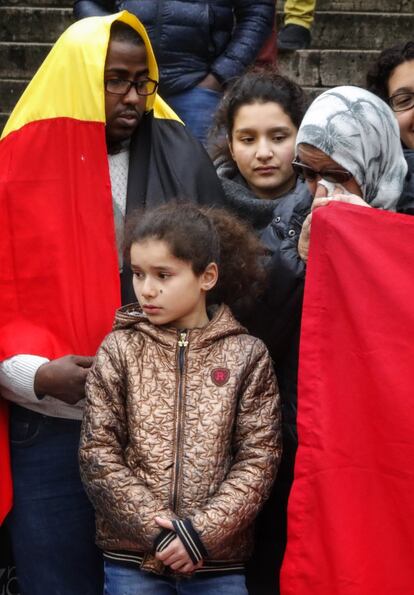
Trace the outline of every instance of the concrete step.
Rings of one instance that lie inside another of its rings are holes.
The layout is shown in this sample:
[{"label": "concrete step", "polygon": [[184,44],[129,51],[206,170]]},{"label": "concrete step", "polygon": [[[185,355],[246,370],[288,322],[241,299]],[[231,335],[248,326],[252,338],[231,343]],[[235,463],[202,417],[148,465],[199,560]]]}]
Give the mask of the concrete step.
[{"label": "concrete step", "polygon": [[[328,12],[317,12],[312,30],[312,49],[353,49],[357,47],[364,50],[381,50],[400,41],[412,39],[414,27],[414,14],[389,13],[383,14],[348,12]],[[277,20],[281,26],[281,14]]]},{"label": "concrete step", "polygon": [[73,1],[69,0],[6,0],[2,0],[1,4],[8,7],[17,7],[21,8],[36,7],[45,7],[68,8],[73,9]]},{"label": "concrete step", "polygon": [[[317,0],[317,11],[340,11],[381,12],[392,12],[409,13],[414,12],[414,0]],[[4,0],[4,4],[8,6],[20,7],[24,6],[29,7],[43,7],[72,8],[73,4],[70,0],[23,0]],[[283,12],[284,1],[277,0],[277,12]]]},{"label": "concrete step", "polygon": [[[411,39],[414,28],[414,14],[403,14],[399,12],[389,13],[350,12],[318,11],[315,15],[315,22],[312,29],[313,49],[354,49],[356,44],[362,49],[381,49],[393,44],[398,40]],[[73,20],[71,8],[32,8],[0,7],[0,39],[10,41],[43,42],[53,42]],[[281,17],[279,13],[279,25]]]},{"label": "concrete step", "polygon": [[370,50],[301,50],[293,53],[279,53],[278,58],[278,65],[281,72],[301,85],[308,87],[330,87],[340,85],[360,85],[364,87],[366,72],[378,55],[380,51]]},{"label": "concrete step", "polygon": [[[326,87],[341,84],[351,84],[360,85],[364,84],[366,71],[378,55],[379,50],[316,50],[312,49],[293,52],[280,53],[278,57],[278,64],[281,71],[300,84],[306,86],[317,86]],[[44,44],[0,43],[0,79],[29,79],[40,65],[52,46],[51,44]]]},{"label": "concrete step", "polygon": [[27,85],[28,80],[6,79],[0,79],[0,113],[10,113],[14,107]]},{"label": "concrete step", "polygon": [[2,0],[1,4],[5,6],[12,7],[18,7],[22,8],[33,7],[45,7],[68,8],[73,8],[74,0],[10,0]]},{"label": "concrete step", "polygon": [[51,48],[53,44],[38,43],[34,43],[0,42],[0,78],[9,78],[16,79],[31,78],[44,59]]},{"label": "concrete step", "polygon": [[0,114],[0,136],[1,134],[3,129],[6,123],[9,116],[9,114],[1,113]]},{"label": "concrete step", "polygon": [[[330,11],[345,12],[362,12],[385,13],[391,12],[394,13],[414,13],[414,0],[317,0],[316,7],[318,12]],[[284,7],[284,1],[278,0],[276,4],[277,13],[283,13]]]},{"label": "concrete step", "polygon": [[321,87],[303,87],[304,90],[307,94],[311,102],[314,99],[323,92],[327,90],[327,88]]},{"label": "concrete step", "polygon": [[34,43],[35,42],[54,42],[60,35],[74,20],[71,8],[38,8],[26,7],[22,8],[12,7],[0,7],[0,39],[8,42],[21,41]]}]

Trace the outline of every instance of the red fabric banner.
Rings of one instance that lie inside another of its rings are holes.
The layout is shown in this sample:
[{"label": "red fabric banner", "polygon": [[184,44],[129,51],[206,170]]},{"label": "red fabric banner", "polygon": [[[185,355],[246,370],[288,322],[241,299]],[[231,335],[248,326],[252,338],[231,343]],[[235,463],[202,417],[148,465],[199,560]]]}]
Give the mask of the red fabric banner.
[{"label": "red fabric banner", "polygon": [[103,123],[87,122],[66,118],[55,118],[33,122],[10,134],[0,142],[0,219],[2,226],[0,237],[0,361],[18,353],[32,353],[53,359],[67,354],[94,355],[101,341],[111,329],[115,310],[120,304],[119,275],[110,184]]},{"label": "red fabric banner", "polygon": [[[101,341],[111,329],[115,310],[120,304],[119,276],[109,175],[103,123],[81,121],[68,118],[53,118],[29,123],[0,141],[0,301],[0,361],[16,354],[25,353],[40,355],[53,359],[67,354],[94,355]],[[11,507],[12,490],[10,472],[7,415],[7,405],[0,400],[0,523]]]},{"label": "red fabric banner", "polygon": [[312,221],[311,250],[307,273],[301,337],[298,406],[298,426],[299,444],[288,514],[288,545],[282,570],[281,591],[283,595],[412,595],[414,588],[414,294],[414,218],[378,210],[337,203],[317,210]]},{"label": "red fabric banner", "polygon": [[8,423],[8,405],[4,400],[0,399],[0,526],[11,508],[12,502],[12,491],[11,472],[9,456]]}]

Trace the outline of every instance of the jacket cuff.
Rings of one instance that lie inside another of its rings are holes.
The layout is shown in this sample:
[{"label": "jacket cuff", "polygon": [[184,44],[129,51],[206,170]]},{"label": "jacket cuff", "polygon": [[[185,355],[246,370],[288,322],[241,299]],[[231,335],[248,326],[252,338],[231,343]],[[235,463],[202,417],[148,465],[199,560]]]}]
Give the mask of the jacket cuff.
[{"label": "jacket cuff", "polygon": [[225,78],[227,77],[223,76],[223,73],[217,72],[214,68],[210,67],[210,74],[212,74],[218,81],[223,88],[226,84],[229,77]]},{"label": "jacket cuff", "polygon": [[163,529],[159,534],[154,541],[155,552],[161,552],[176,538],[176,534],[174,530]]},{"label": "jacket cuff", "polygon": [[186,519],[182,520],[173,520],[172,522],[175,530],[193,563],[196,564],[201,560],[208,557],[208,553],[197,532],[194,528],[190,519]]}]

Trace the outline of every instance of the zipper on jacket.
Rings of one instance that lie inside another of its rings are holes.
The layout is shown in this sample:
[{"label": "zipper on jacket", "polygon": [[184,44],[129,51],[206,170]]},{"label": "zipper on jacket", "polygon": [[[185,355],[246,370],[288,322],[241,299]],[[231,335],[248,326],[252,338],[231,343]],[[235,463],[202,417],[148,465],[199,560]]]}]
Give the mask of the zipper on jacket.
[{"label": "zipper on jacket", "polygon": [[185,350],[188,345],[188,335],[187,331],[179,331],[178,344],[179,349],[178,356],[178,370],[179,374],[178,383],[178,409],[176,425],[176,447],[174,473],[172,505],[172,509],[175,513],[177,510],[178,496],[178,487],[180,471],[180,465],[182,446],[182,430],[184,406],[183,389],[183,385],[185,366]]}]

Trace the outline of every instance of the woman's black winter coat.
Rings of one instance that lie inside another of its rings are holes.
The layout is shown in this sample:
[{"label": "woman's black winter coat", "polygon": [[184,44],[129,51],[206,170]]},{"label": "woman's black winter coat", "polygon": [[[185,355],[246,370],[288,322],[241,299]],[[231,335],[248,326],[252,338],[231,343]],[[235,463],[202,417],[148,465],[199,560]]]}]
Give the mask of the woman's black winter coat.
[{"label": "woman's black winter coat", "polygon": [[221,181],[225,196],[225,206],[253,226],[267,250],[268,283],[262,298],[256,301],[250,314],[244,311],[234,312],[252,334],[262,339],[267,346],[273,359],[281,396],[283,417],[282,416],[283,454],[276,481],[271,495],[256,523],[256,547],[246,576],[250,595],[278,595],[278,576],[286,544],[286,513],[287,501],[293,479],[294,462],[297,445],[296,418],[297,402],[297,380],[299,341],[305,273],[305,266],[298,254],[297,244],[303,222],[310,210],[312,199],[305,183],[298,180],[294,189],[282,197],[272,200],[257,198],[247,186],[245,181],[232,163],[222,158],[215,162],[217,172]]},{"label": "woman's black winter coat", "polygon": [[77,0],[74,5],[75,16],[79,18],[113,13],[124,9],[138,16],[147,29],[161,71],[160,94],[165,97],[196,86],[207,74],[212,73],[222,83],[240,75],[253,61],[270,34],[273,25],[275,0],[87,0]]}]

